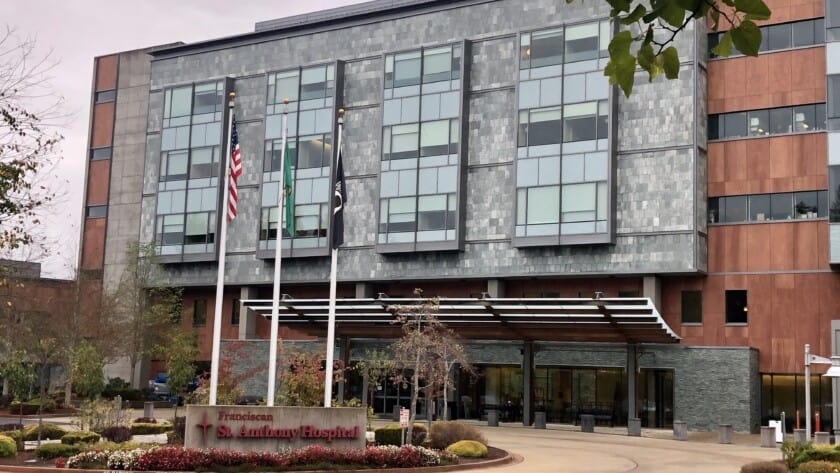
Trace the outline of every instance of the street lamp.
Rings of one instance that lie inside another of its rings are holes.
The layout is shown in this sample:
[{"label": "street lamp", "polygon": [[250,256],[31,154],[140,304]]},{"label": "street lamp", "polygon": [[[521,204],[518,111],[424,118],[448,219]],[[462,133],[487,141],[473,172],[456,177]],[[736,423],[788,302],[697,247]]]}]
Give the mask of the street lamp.
[{"label": "street lamp", "polygon": [[[811,414],[810,375],[810,364],[827,364],[831,365],[828,371],[821,376],[832,378],[840,378],[840,356],[832,356],[830,359],[810,353],[810,344],[805,344],[805,386],[806,420],[806,439],[810,439],[811,433]],[[837,406],[833,406],[832,421],[833,430],[838,430]],[[835,384],[833,381],[832,386],[832,402],[834,405],[835,394]]]}]

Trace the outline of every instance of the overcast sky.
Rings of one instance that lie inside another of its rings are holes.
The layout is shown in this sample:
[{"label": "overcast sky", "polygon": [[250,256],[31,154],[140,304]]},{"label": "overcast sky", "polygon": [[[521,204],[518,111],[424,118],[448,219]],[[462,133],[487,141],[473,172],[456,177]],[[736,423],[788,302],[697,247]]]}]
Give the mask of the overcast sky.
[{"label": "overcast sky", "polygon": [[147,0],[137,1],[101,0],[0,0],[0,24],[14,28],[21,38],[34,37],[37,41],[38,53],[50,55],[58,64],[51,73],[52,88],[65,99],[70,119],[60,132],[65,138],[61,147],[63,158],[56,173],[62,178],[56,181],[62,189],[60,203],[50,212],[54,215],[43,227],[53,248],[43,262],[43,275],[51,277],[72,277],[71,265],[76,263],[86,160],[86,143],[88,131],[91,78],[94,57],[107,54],[177,41],[194,42],[252,31],[255,22],[363,2],[359,0]]}]

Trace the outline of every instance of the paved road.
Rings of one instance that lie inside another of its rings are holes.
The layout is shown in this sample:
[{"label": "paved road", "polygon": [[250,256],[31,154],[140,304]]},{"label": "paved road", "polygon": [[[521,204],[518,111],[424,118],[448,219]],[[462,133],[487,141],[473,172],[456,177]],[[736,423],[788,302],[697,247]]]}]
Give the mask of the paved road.
[{"label": "paved road", "polygon": [[572,472],[613,473],[627,472],[642,473],[700,472],[707,473],[738,473],[742,465],[754,461],[780,459],[779,449],[760,448],[755,435],[742,437],[747,444],[722,445],[705,441],[693,441],[683,442],[667,439],[643,437],[629,437],[620,435],[576,432],[565,430],[539,430],[511,427],[493,428],[481,427],[490,444],[522,456],[525,460],[516,464],[478,471],[492,471],[498,473],[536,473],[549,472],[553,473]]}]

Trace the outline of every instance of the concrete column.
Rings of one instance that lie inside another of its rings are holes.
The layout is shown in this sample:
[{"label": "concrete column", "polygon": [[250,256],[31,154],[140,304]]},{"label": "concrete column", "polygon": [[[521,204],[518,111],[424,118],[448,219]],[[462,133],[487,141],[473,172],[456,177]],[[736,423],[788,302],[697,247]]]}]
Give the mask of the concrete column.
[{"label": "concrete column", "polygon": [[503,280],[497,279],[491,279],[487,281],[487,288],[486,292],[488,293],[489,297],[496,298],[500,298],[505,297],[505,284]]},{"label": "concrete column", "polygon": [[[832,429],[836,430],[840,429],[840,379],[836,378],[831,378],[832,394]],[[831,352],[832,356],[840,355],[840,320],[831,320]]]},{"label": "concrete column", "polygon": [[373,289],[371,285],[367,283],[355,283],[355,296],[357,299],[370,298],[374,297],[373,293]]},{"label": "concrete column", "polygon": [[523,374],[523,426],[529,426],[532,424],[533,405],[533,393],[534,389],[533,385],[534,371],[534,345],[532,341],[525,341],[523,345],[522,376]]},{"label": "concrete column", "polygon": [[628,426],[630,418],[631,419],[637,418],[636,399],[636,385],[637,363],[637,345],[632,343],[627,345],[627,364],[626,368],[628,393],[627,397],[628,405]]},{"label": "concrete column", "polygon": [[[342,364],[345,371],[349,368],[350,362],[350,337],[340,337],[341,357]],[[345,400],[346,380],[346,375],[342,375],[341,380],[338,384],[337,395],[337,401],[340,403]]]},{"label": "concrete column", "polygon": [[657,276],[645,276],[643,279],[643,297],[651,299],[657,310],[661,312],[661,279]]},{"label": "concrete column", "polygon": [[[245,307],[240,307],[239,330],[238,338],[241,340],[256,339],[256,322],[257,314]],[[240,300],[255,299],[259,296],[255,287],[247,286],[240,287]]]}]

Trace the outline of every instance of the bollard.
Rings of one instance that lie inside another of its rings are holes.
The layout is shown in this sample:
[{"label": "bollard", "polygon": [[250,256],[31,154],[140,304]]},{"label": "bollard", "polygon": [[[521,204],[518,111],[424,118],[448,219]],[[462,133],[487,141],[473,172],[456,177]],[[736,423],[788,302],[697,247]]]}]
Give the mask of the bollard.
[{"label": "bollard", "polygon": [[637,418],[629,418],[628,421],[628,436],[634,436],[638,437],[641,436],[641,419]]},{"label": "bollard", "polygon": [[761,426],[761,447],[770,448],[775,448],[776,446],[775,436],[776,432],[776,428],[769,426]]},{"label": "bollard", "polygon": [[814,444],[821,445],[826,445],[830,444],[830,436],[829,432],[814,432]]},{"label": "bollard", "polygon": [[581,428],[581,432],[585,432],[594,433],[594,426],[595,422],[594,419],[594,415],[590,414],[580,414]]},{"label": "bollard", "polygon": [[499,411],[495,409],[489,409],[487,412],[487,418],[488,426],[493,427],[499,427]]},{"label": "bollard", "polygon": [[147,418],[148,419],[154,419],[154,402],[144,402],[144,413],[143,417]]},{"label": "bollard", "polygon": [[800,429],[796,428],[798,429],[794,429],[794,442],[805,442],[807,441],[805,429]]},{"label": "bollard", "polygon": [[732,424],[719,424],[719,443],[724,444],[732,444]]},{"label": "bollard", "polygon": [[674,421],[673,426],[673,431],[674,439],[681,441],[686,441],[688,436],[687,427],[687,423],[683,421]]},{"label": "bollard", "polygon": [[536,411],[534,415],[534,429],[546,429],[546,411]]}]

